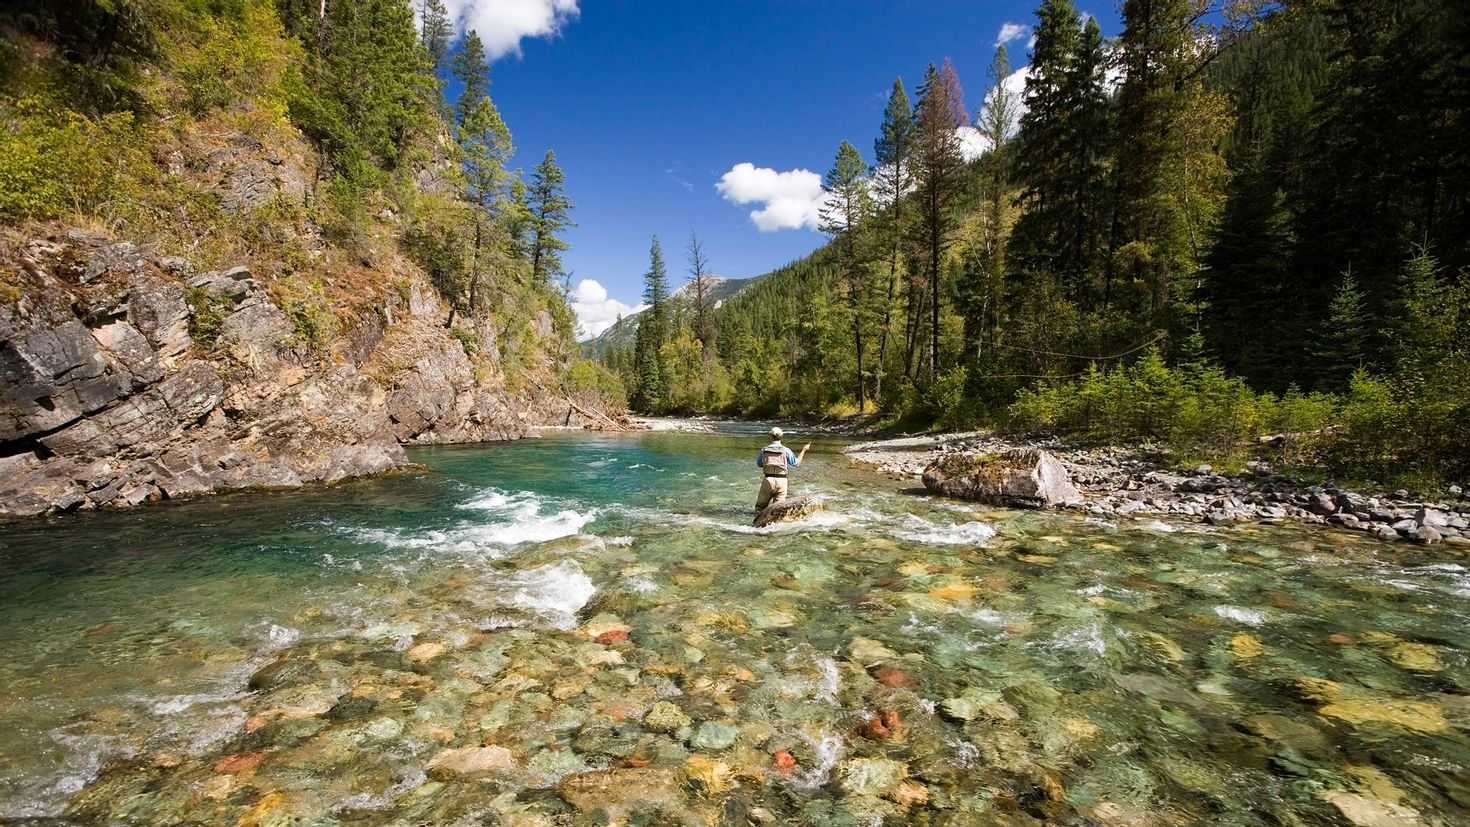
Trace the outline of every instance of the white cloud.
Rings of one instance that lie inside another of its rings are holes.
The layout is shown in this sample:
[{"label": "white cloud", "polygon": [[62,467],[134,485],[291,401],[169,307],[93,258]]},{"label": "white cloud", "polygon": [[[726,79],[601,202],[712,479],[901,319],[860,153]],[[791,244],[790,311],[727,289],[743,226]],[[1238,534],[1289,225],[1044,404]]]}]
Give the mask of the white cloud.
[{"label": "white cloud", "polygon": [[1023,99],[1026,84],[1031,72],[1031,67],[1028,65],[1021,67],[1010,74],[1005,80],[1003,84],[1005,88],[1019,99]]},{"label": "white cloud", "polygon": [[647,305],[630,306],[620,301],[610,298],[606,290],[598,281],[583,278],[574,288],[571,295],[572,305],[577,317],[582,341],[597,336],[618,321],[619,316],[626,317],[644,309]]},{"label": "white cloud", "polygon": [[1030,25],[1006,22],[1001,28],[994,45],[998,47],[1026,37],[1031,33],[1031,29]]},{"label": "white cloud", "polygon": [[965,125],[957,128],[956,132],[959,138],[959,147],[961,155],[966,162],[975,161],[990,148],[990,140],[980,130],[973,126]]},{"label": "white cloud", "polygon": [[578,0],[446,0],[445,5],[459,33],[473,28],[485,43],[488,59],[492,61],[506,55],[521,55],[521,39],[528,37],[550,37],[559,33],[564,26],[579,15]]},{"label": "white cloud", "polygon": [[769,232],[784,229],[819,229],[820,211],[824,198],[823,183],[820,174],[803,169],[780,172],[770,168],[756,167],[747,161],[734,165],[716,184],[717,191],[728,201],[741,205],[759,203],[762,207],[751,212],[750,217],[760,230]]},{"label": "white cloud", "polygon": [[[1014,97],[1015,105],[1014,117],[1017,119],[1009,125],[1009,137],[1014,137],[1019,122],[1019,118],[1026,110],[1024,98],[1025,86],[1030,73],[1030,66],[1024,66],[1013,72],[1004,79],[1002,86]],[[962,126],[957,131],[960,137],[962,154],[968,162],[977,158],[991,147],[991,139],[974,127]],[[983,111],[976,122],[983,123],[985,119]],[[985,106],[989,105],[990,92],[988,90]]]}]

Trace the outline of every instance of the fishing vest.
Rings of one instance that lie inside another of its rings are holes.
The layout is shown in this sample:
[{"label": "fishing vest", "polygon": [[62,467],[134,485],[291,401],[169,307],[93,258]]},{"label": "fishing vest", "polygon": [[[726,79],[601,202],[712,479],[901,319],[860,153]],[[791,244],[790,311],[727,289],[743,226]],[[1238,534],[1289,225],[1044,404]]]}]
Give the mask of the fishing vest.
[{"label": "fishing vest", "polygon": [[765,476],[770,477],[786,477],[788,474],[787,449],[778,443],[772,443],[761,450],[762,469]]}]

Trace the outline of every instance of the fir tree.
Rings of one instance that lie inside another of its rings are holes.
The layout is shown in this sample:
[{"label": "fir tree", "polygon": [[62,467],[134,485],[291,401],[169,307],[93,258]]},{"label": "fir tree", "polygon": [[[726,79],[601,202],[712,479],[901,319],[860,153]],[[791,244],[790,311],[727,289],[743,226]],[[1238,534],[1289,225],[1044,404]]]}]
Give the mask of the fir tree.
[{"label": "fir tree", "polygon": [[1015,274],[1044,271],[1057,279],[1069,299],[1088,306],[1095,296],[1094,279],[1105,194],[1103,167],[1107,151],[1108,109],[1103,85],[1101,32],[1094,18],[1083,24],[1071,0],[1049,0],[1040,8],[1036,44],[1025,96],[1029,106],[1022,118],[1022,137],[1017,143],[1016,168],[1024,211],[1015,228],[1011,251]]},{"label": "fir tree", "polygon": [[558,236],[567,229],[577,225],[569,219],[572,203],[563,191],[565,175],[556,162],[554,152],[548,149],[543,160],[534,170],[526,195],[529,213],[530,249],[533,279],[535,283],[551,286],[564,275],[559,253],[568,249],[568,244]]},{"label": "fir tree", "polygon": [[714,333],[712,316],[714,309],[710,294],[712,278],[709,269],[709,260],[702,243],[692,228],[686,251],[686,259],[689,268],[690,284],[693,301],[693,333],[707,352],[714,340]]},{"label": "fir tree", "polygon": [[[912,109],[901,79],[896,77],[886,107],[879,137],[875,142],[875,164],[872,174],[873,190],[881,223],[879,230],[886,274],[882,303],[879,349],[875,374],[875,397],[881,398],[892,324],[892,314],[900,273],[904,240],[907,234],[908,201],[905,197],[911,188],[913,176],[911,159],[914,128]],[[907,292],[912,298],[917,292],[911,283]]]},{"label": "fir tree", "polygon": [[957,128],[968,124],[961,87],[951,62],[946,60],[941,68],[929,65],[916,109],[916,128],[913,153],[918,206],[918,247],[921,252],[929,314],[928,325],[929,341],[927,365],[930,380],[938,379],[940,366],[940,323],[942,299],[941,265],[944,252],[951,243],[954,224],[953,208],[960,191],[960,176],[964,166]]},{"label": "fir tree", "polygon": [[1320,385],[1333,390],[1345,390],[1353,373],[1364,368],[1366,363],[1367,323],[1363,296],[1352,273],[1348,271],[1344,275],[1329,308],[1328,316],[1323,323],[1314,348],[1321,376]]},{"label": "fir tree", "polygon": [[1157,327],[1180,321],[1170,311],[1196,269],[1220,193],[1214,189],[1225,170],[1216,150],[1225,122],[1222,103],[1202,88],[1194,7],[1191,0],[1124,0],[1124,31],[1119,42],[1124,79],[1119,92],[1118,133],[1114,156],[1114,208],[1110,229],[1105,292],[1111,293],[1115,276],[1133,291],[1133,308],[1143,322]]},{"label": "fir tree", "polygon": [[462,122],[470,109],[478,104],[480,100],[489,96],[490,83],[490,71],[485,52],[483,42],[477,32],[472,29],[466,32],[459,49],[453,56],[453,74],[461,85],[461,91],[454,109],[456,118]]},{"label": "fir tree", "polygon": [[843,286],[850,320],[855,366],[854,396],[860,413],[864,413],[867,396],[864,371],[865,317],[868,302],[865,273],[867,267],[862,239],[858,238],[871,211],[871,199],[866,164],[857,148],[845,139],[840,146],[832,168],[827,174],[824,186],[827,198],[820,211],[820,228],[833,237],[838,247]]},{"label": "fir tree", "polygon": [[655,412],[662,411],[668,400],[662,349],[668,338],[668,278],[658,238],[654,235],[651,246],[649,270],[645,273],[643,298],[648,307],[639,322],[635,340],[635,362],[636,368],[634,406],[641,410]]},{"label": "fir tree", "polygon": [[431,71],[437,74],[443,70],[453,35],[453,26],[443,0],[421,0],[420,9],[420,41],[428,54]]},{"label": "fir tree", "polygon": [[965,349],[967,357],[978,356],[982,343],[994,347],[998,336],[1000,311],[1004,298],[1004,278],[1006,251],[1005,202],[1009,187],[1012,141],[1019,104],[1017,96],[1004,85],[1012,70],[1004,45],[997,49],[990,70],[991,85],[977,119],[978,128],[991,144],[983,160],[982,177],[983,226],[980,244],[972,246],[965,263],[958,292],[965,321]]}]

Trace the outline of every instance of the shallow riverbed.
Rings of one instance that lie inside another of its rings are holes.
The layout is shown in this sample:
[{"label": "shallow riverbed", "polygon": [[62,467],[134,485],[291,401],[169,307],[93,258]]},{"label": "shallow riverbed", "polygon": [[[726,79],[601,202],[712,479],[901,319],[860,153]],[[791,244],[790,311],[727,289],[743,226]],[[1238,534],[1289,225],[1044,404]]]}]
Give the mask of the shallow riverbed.
[{"label": "shallow riverbed", "polygon": [[305,492],[239,495],[0,527],[0,820],[87,824],[906,824],[1293,825],[1470,824],[1470,571],[1452,551],[1392,545],[1329,530],[1081,520],[1077,515],[1001,512],[918,496],[836,454],[841,442],[821,439],[791,488],[827,498],[826,513],[765,532],[749,528],[759,432],[723,425],[716,433],[558,434],[525,443],[413,451],[428,470]]}]

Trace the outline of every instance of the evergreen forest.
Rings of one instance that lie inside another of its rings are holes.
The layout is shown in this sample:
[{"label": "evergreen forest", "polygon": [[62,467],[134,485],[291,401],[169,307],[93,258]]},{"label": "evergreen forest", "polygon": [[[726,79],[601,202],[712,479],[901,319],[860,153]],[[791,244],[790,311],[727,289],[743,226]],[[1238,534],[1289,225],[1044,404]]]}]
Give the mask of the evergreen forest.
[{"label": "evergreen forest", "polygon": [[[1023,93],[1005,85],[1014,62],[1002,46],[995,54],[978,107],[970,108],[951,62],[931,63],[913,91],[899,78],[868,150],[843,140],[825,177],[824,248],[765,276],[715,309],[670,293],[669,266],[654,238],[642,312],[626,345],[597,348],[598,359],[622,379],[637,410],[829,419],[860,415],[891,428],[990,427],[1100,441],[1149,442],[1184,457],[1240,458],[1248,452],[1346,479],[1445,481],[1470,473],[1470,5],[1432,0],[1298,0],[1209,4],[1196,0],[1123,0],[1121,34],[1112,40],[1070,0],[1044,0],[1038,9]],[[976,159],[961,153],[960,128],[978,129],[988,149]],[[689,281],[705,277],[691,246]]]}]

